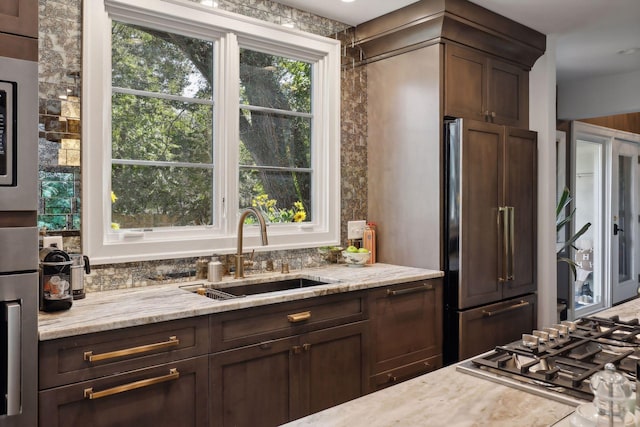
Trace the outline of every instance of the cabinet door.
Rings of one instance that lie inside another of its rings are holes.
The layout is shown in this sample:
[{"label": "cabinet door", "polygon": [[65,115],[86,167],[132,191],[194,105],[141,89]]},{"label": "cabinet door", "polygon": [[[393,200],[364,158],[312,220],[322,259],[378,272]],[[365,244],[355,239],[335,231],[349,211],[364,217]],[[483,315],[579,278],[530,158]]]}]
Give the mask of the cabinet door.
[{"label": "cabinet door", "polygon": [[445,51],[445,115],[490,122],[497,124],[526,128],[528,124],[528,73],[519,67],[486,55],[479,51],[450,44],[446,44]]},{"label": "cabinet door", "polygon": [[474,119],[482,121],[486,120],[486,107],[488,72],[486,56],[476,51],[450,44],[446,44],[445,49],[445,115]]},{"label": "cabinet door", "polygon": [[460,248],[460,269],[459,308],[466,308],[500,300],[505,279],[503,270],[505,257],[502,236],[499,207],[503,205],[503,146],[504,127],[470,120],[463,122],[461,157],[461,206],[460,219],[461,223]]},{"label": "cabinet door", "polygon": [[0,3],[0,32],[13,34],[36,38],[38,37],[38,0],[2,0]]},{"label": "cabinet door", "polygon": [[507,128],[506,134],[505,157],[505,205],[510,206],[510,219],[513,229],[512,234],[513,240],[511,244],[513,245],[509,268],[512,270],[509,279],[504,287],[503,296],[507,298],[535,291],[536,287],[536,273],[537,205],[537,136],[535,132],[517,129]]},{"label": "cabinet door", "polygon": [[294,418],[305,416],[359,397],[365,394],[367,388],[368,370],[365,355],[365,339],[367,322],[361,322],[310,333],[300,337],[300,344],[303,350],[301,376],[299,380],[301,386],[299,412],[292,414]]},{"label": "cabinet door", "polygon": [[134,427],[143,426],[166,427],[184,426],[201,427],[208,426],[208,374],[207,355],[155,367],[46,390],[39,393],[39,427],[87,426],[104,427]]},{"label": "cabinet door", "polygon": [[249,426],[275,426],[285,423],[290,419],[292,410],[292,401],[298,394],[292,390],[291,377],[299,378],[300,360],[297,356],[303,351],[298,345],[298,336],[268,342],[210,355],[210,378],[211,384],[212,426],[232,426],[236,427]]},{"label": "cabinet door", "polygon": [[399,380],[437,368],[423,364],[414,366],[417,371],[410,371],[401,375],[391,371],[442,353],[442,316],[443,298],[442,279],[433,279],[424,281],[414,282],[377,289],[371,293],[371,346],[372,376],[387,371],[392,379]]},{"label": "cabinet door", "polygon": [[524,128],[528,127],[528,73],[516,66],[494,59],[488,59],[488,92],[486,108],[489,115],[489,120],[493,123]]}]

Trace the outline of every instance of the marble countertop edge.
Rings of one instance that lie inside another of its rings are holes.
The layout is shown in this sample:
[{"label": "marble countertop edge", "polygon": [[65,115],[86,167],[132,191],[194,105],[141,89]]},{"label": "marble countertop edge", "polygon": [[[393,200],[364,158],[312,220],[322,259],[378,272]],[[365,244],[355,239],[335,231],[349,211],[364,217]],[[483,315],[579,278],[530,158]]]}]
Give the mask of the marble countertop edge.
[{"label": "marble countertop edge", "polygon": [[250,275],[244,279],[236,279],[226,276],[222,282],[216,283],[219,287],[261,283],[269,281],[304,277],[331,282],[306,288],[280,291],[254,295],[222,301],[209,299],[183,289],[207,282],[202,280],[98,292],[88,293],[85,299],[74,301],[70,310],[51,313],[40,312],[38,318],[39,340],[41,341],[148,324],[159,322],[206,315],[240,309],[360,290],[406,282],[424,280],[444,276],[441,271],[391,265],[379,263],[361,268],[348,268],[343,264],[292,271],[287,274],[273,273]]}]

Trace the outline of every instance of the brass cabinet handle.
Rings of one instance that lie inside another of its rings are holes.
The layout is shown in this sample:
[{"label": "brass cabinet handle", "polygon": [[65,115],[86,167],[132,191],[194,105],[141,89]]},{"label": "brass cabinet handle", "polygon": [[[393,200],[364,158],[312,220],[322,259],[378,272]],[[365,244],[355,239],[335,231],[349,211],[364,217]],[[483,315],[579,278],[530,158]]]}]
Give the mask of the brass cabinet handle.
[{"label": "brass cabinet handle", "polygon": [[302,347],[297,345],[292,347],[292,350],[294,354],[300,354],[301,352]]},{"label": "brass cabinet handle", "polygon": [[84,352],[84,361],[94,362],[142,353],[149,352],[155,350],[179,345],[180,340],[175,336],[170,336],[168,341],[135,347],[121,350],[98,354],[93,355],[93,351],[88,351]]},{"label": "brass cabinet handle", "polygon": [[311,347],[311,344],[309,343],[304,343],[302,346],[302,347],[305,351],[309,351]]},{"label": "brass cabinet handle", "polygon": [[483,317],[490,317],[495,315],[500,314],[514,310],[527,306],[530,304],[529,302],[522,300],[521,301],[515,304],[500,310],[493,311],[489,311],[483,310],[482,313]]},{"label": "brass cabinet handle", "polygon": [[507,207],[502,206],[498,208],[498,210],[502,226],[503,251],[502,258],[502,275],[498,279],[499,282],[505,282],[508,278],[508,274],[509,246],[509,232],[508,211]]},{"label": "brass cabinet handle", "polygon": [[515,279],[514,272],[515,267],[514,263],[515,255],[515,207],[507,207],[507,210],[509,218],[509,258],[507,280],[513,281]]},{"label": "brass cabinet handle", "polygon": [[290,323],[296,323],[300,322],[305,321],[311,318],[311,311],[307,311],[303,312],[297,313],[287,315],[287,318]]},{"label": "brass cabinet handle", "polygon": [[84,398],[91,400],[97,399],[145,387],[164,382],[176,380],[179,378],[179,373],[176,368],[171,368],[167,375],[137,381],[127,384],[107,389],[102,391],[94,392],[92,387],[88,388],[84,390]]},{"label": "brass cabinet handle", "polygon": [[390,372],[389,374],[387,374],[388,383],[389,382],[395,382],[397,381],[397,377],[396,376],[391,374]]},{"label": "brass cabinet handle", "polygon": [[419,286],[399,290],[395,290],[387,289],[387,296],[395,296],[413,293],[426,291],[433,290],[434,288],[433,284],[426,283]]}]

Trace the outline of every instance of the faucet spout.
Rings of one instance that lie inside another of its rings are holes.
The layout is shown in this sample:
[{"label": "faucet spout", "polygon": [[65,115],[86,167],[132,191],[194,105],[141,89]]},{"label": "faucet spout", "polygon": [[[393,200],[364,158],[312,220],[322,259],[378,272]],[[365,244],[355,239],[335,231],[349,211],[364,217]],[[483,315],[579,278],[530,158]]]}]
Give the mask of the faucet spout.
[{"label": "faucet spout", "polygon": [[244,274],[243,245],[243,227],[245,219],[251,214],[256,217],[260,225],[262,244],[264,246],[268,245],[268,240],[266,226],[266,222],[262,214],[256,209],[252,207],[247,208],[241,213],[238,225],[237,242],[236,265],[234,278],[243,278]]}]

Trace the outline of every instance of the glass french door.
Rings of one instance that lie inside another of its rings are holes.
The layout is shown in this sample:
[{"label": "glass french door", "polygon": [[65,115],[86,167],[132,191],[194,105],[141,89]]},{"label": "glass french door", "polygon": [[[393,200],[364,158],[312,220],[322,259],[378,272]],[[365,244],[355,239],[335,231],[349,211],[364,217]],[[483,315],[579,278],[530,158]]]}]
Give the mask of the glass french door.
[{"label": "glass french door", "polygon": [[640,260],[640,234],[638,221],[640,220],[640,144],[620,139],[614,137],[612,145],[612,181],[611,202],[612,210],[611,215],[612,223],[610,228],[611,250],[611,269],[612,305],[631,298],[638,294],[638,287]]},{"label": "glass french door", "polygon": [[572,277],[573,281],[573,298],[572,307],[575,318],[582,317],[596,312],[608,306],[609,300],[605,283],[605,246],[603,229],[606,200],[606,146],[607,140],[590,134],[579,134],[574,141],[574,164],[573,189],[572,193],[575,211],[572,223],[572,235],[582,228],[587,222],[591,224],[587,231],[574,243],[573,258],[576,268],[576,275]]}]

